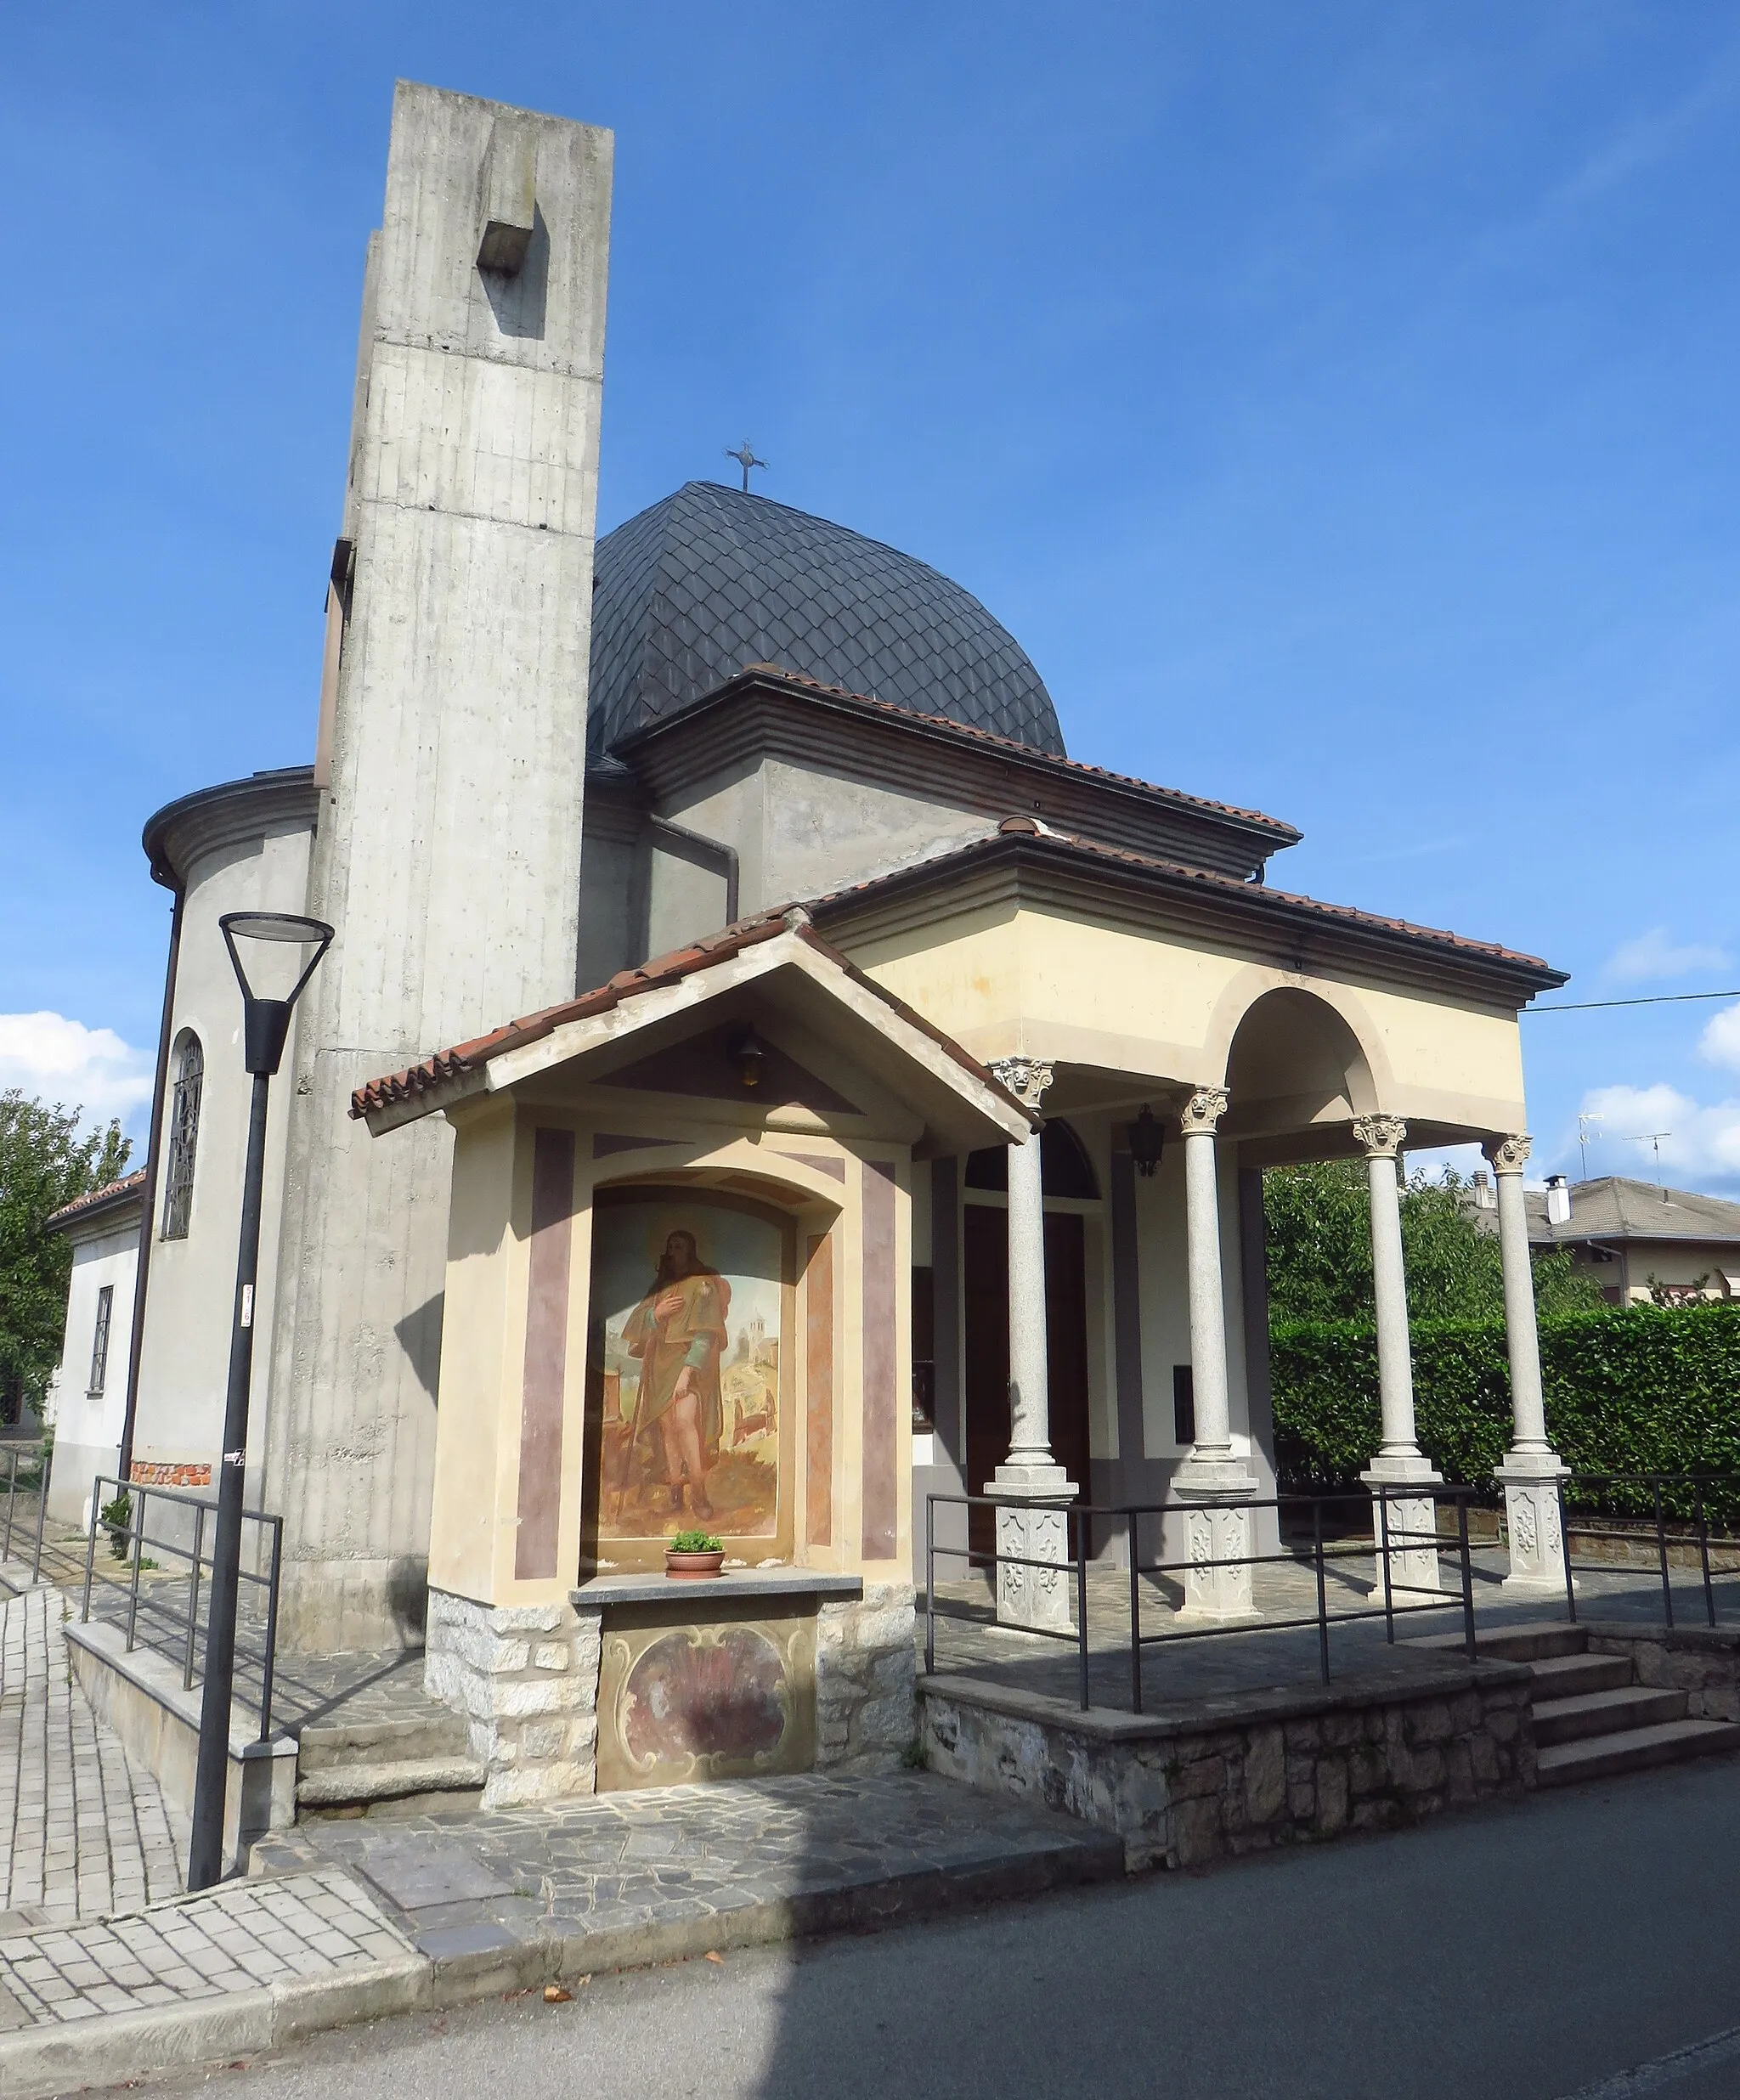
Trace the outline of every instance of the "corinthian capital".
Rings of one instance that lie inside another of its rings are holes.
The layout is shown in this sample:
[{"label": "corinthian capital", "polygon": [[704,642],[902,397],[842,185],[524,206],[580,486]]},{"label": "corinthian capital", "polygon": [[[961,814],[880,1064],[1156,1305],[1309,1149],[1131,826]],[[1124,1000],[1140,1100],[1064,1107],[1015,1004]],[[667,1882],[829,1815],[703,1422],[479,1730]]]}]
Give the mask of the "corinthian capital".
[{"label": "corinthian capital", "polygon": [[1481,1149],[1498,1176],[1521,1175],[1532,1152],[1532,1138],[1528,1134],[1516,1133],[1485,1140]]},{"label": "corinthian capital", "polygon": [[1213,1134],[1218,1121],[1229,1106],[1229,1096],[1226,1089],[1217,1087],[1204,1087],[1193,1092],[1181,1111],[1181,1126],[1184,1135]]},{"label": "corinthian capital", "polygon": [[1381,1115],[1355,1117],[1353,1125],[1353,1132],[1364,1149],[1367,1158],[1393,1160],[1405,1142],[1407,1129],[1406,1122],[1399,1118]]},{"label": "corinthian capital", "polygon": [[991,1061],[988,1068],[995,1077],[1029,1109],[1037,1110],[1042,1096],[1054,1081],[1054,1069],[1049,1064],[1032,1058],[1017,1057]]}]

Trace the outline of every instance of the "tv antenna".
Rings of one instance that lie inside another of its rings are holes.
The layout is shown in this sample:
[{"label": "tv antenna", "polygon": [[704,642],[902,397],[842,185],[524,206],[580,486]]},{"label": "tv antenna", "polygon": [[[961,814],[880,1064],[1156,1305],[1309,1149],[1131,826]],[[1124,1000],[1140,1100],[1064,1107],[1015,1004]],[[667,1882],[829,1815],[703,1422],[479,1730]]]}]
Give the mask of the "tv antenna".
[{"label": "tv antenna", "polygon": [[1652,1143],[1658,1190],[1664,1203],[1667,1200],[1664,1182],[1662,1175],[1659,1149],[1661,1142],[1672,1137],[1672,1132],[1630,1134],[1627,1141]]},{"label": "tv antenna", "polygon": [[741,466],[743,476],[743,493],[749,493],[749,475],[752,467],[765,471],[770,464],[754,454],[749,441],[746,438],[738,449],[725,449],[725,456],[733,459]]},{"label": "tv antenna", "polygon": [[[1587,1169],[1587,1149],[1590,1138],[1591,1127],[1605,1121],[1603,1114],[1579,1112],[1578,1115],[1578,1137],[1582,1164],[1582,1179],[1586,1182],[1589,1178]],[[1597,1132],[1596,1135],[1598,1142],[1599,1135]]]}]

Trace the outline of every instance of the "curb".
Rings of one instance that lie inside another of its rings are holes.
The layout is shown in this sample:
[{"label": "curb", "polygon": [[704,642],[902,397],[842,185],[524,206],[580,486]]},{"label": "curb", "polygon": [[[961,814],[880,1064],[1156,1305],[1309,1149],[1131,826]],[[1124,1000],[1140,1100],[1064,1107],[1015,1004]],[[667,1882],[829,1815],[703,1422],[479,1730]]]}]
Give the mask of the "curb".
[{"label": "curb", "polygon": [[[521,1939],[494,1923],[434,1928],[423,1933],[419,1950],[363,1970],[297,1979],[214,1999],[116,2013],[0,2034],[0,2100],[55,2100],[55,2096],[240,2056],[257,2056],[327,2030],[367,2020],[460,2007],[489,1997],[603,1973],[837,1933],[867,1932],[1063,1888],[1124,1878],[1121,1842],[1095,1833],[1101,1840],[975,1868],[924,1868],[895,1877],[743,1905],[707,1917]],[[351,1875],[376,1900],[364,1877]]]},{"label": "curb", "polygon": [[0,2035],[0,2100],[47,2100],[82,2088],[121,2083],[144,2074],[241,2055],[257,2054],[326,2029],[421,2009],[428,2004],[433,1964],[424,1956],[410,1955],[342,1975],[304,1979],[195,2002],[108,2014]]}]

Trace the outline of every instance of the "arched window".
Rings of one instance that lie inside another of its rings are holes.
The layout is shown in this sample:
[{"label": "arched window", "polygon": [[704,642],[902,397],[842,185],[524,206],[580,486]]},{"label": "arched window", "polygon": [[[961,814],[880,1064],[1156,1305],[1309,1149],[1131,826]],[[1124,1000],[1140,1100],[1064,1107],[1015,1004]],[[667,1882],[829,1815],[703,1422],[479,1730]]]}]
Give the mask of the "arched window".
[{"label": "arched window", "polygon": [[[1041,1133],[1041,1155],[1043,1192],[1046,1196],[1097,1200],[1099,1192],[1091,1162],[1082,1140],[1067,1121],[1054,1118],[1047,1121]],[[969,1155],[965,1180],[967,1188],[1003,1192],[1008,1186],[1008,1149],[994,1146]]]},{"label": "arched window", "polygon": [[162,1232],[164,1239],[184,1239],[189,1233],[203,1078],[203,1052],[198,1036],[189,1032],[183,1037],[177,1062],[175,1083],[169,1110]]}]

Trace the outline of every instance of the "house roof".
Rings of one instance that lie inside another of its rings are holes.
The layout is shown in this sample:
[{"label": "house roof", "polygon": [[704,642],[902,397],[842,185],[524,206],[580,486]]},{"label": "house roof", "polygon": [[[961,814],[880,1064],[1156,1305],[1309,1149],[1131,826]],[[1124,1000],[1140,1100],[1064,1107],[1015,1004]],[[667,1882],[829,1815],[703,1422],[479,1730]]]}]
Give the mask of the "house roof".
[{"label": "house roof", "polygon": [[726,705],[753,687],[775,686],[845,713],[924,731],[963,748],[995,753],[1044,775],[1099,785],[1173,809],[1186,810],[1257,830],[1264,835],[1264,853],[1297,844],[1302,835],[1297,827],[1261,811],[1205,798],[1102,768],[977,725],[830,685],[771,662],[746,665],[741,672],[686,704],[618,739],[613,751],[629,757],[649,742]]},{"label": "house roof", "polygon": [[514,1020],[478,1038],[440,1052],[405,1070],[376,1079],[353,1092],[351,1117],[367,1118],[391,1108],[428,1100],[486,1068],[491,1061],[551,1036],[570,1024],[601,1016],[644,996],[681,985],[762,946],[783,939],[794,941],[934,1046],[969,1079],[990,1090],[999,1104],[1033,1126],[1038,1121],[989,1070],[921,1014],[868,978],[816,933],[801,906],[756,913],[715,934],[619,974],[592,991]]},{"label": "house roof", "polygon": [[1606,1177],[1570,1185],[1571,1217],[1565,1223],[1555,1225],[1547,1221],[1545,1194],[1532,1190],[1525,1193],[1531,1239],[1539,1245],[1574,1244],[1586,1241],[1645,1242],[1671,1240],[1740,1245],[1740,1203],[1694,1192],[1662,1188],[1655,1183],[1626,1177]]},{"label": "house roof", "polygon": [[809,901],[819,919],[843,917],[848,907],[904,889],[953,879],[973,866],[1013,855],[1086,868],[1123,871],[1181,894],[1212,895],[1234,906],[1297,924],[1336,928],[1405,946],[1415,951],[1492,968],[1527,987],[1527,996],[1566,983],[1568,976],[1538,957],[1445,931],[1336,905],[1059,832],[1035,817],[1023,815],[1005,818],[991,835]]},{"label": "house roof", "polygon": [[44,1222],[47,1229],[61,1230],[88,1221],[105,1212],[135,1207],[141,1202],[148,1171],[142,1167],[125,1177],[72,1200],[50,1214]]}]

